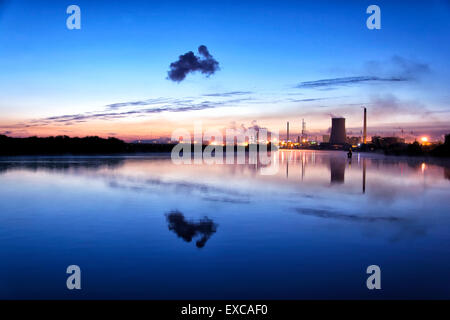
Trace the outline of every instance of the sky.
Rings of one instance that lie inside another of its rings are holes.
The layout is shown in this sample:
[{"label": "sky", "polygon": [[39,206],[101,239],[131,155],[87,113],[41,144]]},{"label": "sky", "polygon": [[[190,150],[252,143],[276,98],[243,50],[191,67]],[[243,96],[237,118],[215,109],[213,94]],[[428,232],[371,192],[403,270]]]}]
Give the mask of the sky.
[{"label": "sky", "polygon": [[[297,135],[304,118],[309,136],[320,136],[327,133],[333,116],[345,117],[348,135],[360,136],[363,114],[361,106],[368,107],[368,135],[400,136],[411,137],[426,135],[437,141],[450,131],[450,1],[439,0],[423,1],[195,1],[115,1],[53,0],[46,1],[0,0],[0,133],[15,137],[60,135],[77,136],[93,135],[117,137],[128,141],[172,136],[174,130],[181,128],[192,130],[195,121],[201,121],[204,129],[258,126],[285,133],[286,121],[290,122],[292,135]],[[208,73],[188,72],[182,80],[169,78],[170,65],[189,51],[200,69],[208,58],[197,50],[204,45],[217,67]],[[369,30],[366,25],[368,5],[377,4],[381,10],[381,29]],[[69,30],[66,25],[68,6],[74,4],[81,8],[81,29]]]}]

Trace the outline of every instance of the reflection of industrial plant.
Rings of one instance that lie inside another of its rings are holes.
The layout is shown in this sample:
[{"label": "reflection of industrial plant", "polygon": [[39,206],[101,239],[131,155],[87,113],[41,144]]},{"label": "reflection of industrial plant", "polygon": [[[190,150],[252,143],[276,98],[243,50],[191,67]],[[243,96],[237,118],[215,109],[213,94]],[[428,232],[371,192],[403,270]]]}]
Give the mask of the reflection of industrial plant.
[{"label": "reflection of industrial plant", "polygon": [[194,237],[200,236],[200,239],[196,241],[196,246],[200,248],[204,247],[209,238],[216,232],[217,226],[212,220],[206,217],[197,222],[187,221],[182,213],[178,211],[173,211],[166,215],[167,220],[169,225],[169,230],[173,231],[186,242],[191,242]]},{"label": "reflection of industrial plant", "polygon": [[[298,167],[300,170],[300,178],[302,182],[307,174],[307,168],[310,163],[312,166],[319,165],[316,161],[316,156],[314,151],[310,152],[305,151],[300,153],[288,151],[280,153],[280,162],[285,165],[286,171],[286,178],[289,179],[289,175],[293,175],[298,177]],[[345,183],[345,172],[347,166],[352,167],[352,159],[348,159],[344,156],[330,156],[332,157],[322,158],[321,165],[324,165],[328,167],[330,171],[330,185],[337,185]],[[366,177],[367,159],[364,157],[358,157],[357,164],[362,172],[362,193],[364,194],[366,190]]]}]

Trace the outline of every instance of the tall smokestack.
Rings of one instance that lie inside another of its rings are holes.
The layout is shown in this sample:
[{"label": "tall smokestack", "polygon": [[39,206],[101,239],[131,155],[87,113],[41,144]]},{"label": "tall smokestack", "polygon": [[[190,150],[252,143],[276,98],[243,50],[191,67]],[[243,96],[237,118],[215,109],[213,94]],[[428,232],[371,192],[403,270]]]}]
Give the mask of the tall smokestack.
[{"label": "tall smokestack", "polygon": [[363,143],[366,144],[367,142],[367,111],[365,107],[364,108],[364,117],[363,134]]},{"label": "tall smokestack", "polygon": [[306,139],[304,140],[306,140],[307,136],[306,138],[306,124],[303,118],[302,120],[302,140]]},{"label": "tall smokestack", "polygon": [[289,142],[289,120],[287,123],[287,139]]}]

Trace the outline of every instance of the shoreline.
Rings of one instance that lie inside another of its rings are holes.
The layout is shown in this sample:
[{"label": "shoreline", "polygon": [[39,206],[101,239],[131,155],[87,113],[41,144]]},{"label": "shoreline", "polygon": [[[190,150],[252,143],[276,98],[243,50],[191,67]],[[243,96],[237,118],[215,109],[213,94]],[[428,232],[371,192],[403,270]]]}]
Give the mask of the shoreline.
[{"label": "shoreline", "polygon": [[[10,155],[0,155],[0,162],[17,161],[24,161],[57,160],[99,160],[122,159],[169,159],[172,153],[168,151],[166,152],[128,152],[123,153],[75,154],[32,154]],[[371,152],[355,150],[352,158],[347,160],[353,160],[359,157],[364,158],[394,160],[414,161],[434,163],[450,164],[450,157],[438,157],[430,155],[399,155],[385,154],[381,152]],[[347,159],[346,151],[342,150],[310,149],[279,149],[275,152],[283,151],[281,152],[312,152],[336,154],[341,153]],[[248,155],[249,151],[247,149],[244,154]],[[223,155],[227,154],[224,150]]]}]

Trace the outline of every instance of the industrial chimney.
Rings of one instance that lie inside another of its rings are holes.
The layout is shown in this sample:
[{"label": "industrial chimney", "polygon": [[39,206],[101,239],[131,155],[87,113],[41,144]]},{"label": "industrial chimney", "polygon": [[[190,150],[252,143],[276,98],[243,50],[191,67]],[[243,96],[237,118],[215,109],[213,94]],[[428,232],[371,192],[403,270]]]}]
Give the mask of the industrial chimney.
[{"label": "industrial chimney", "polygon": [[363,143],[366,144],[367,142],[367,111],[365,107],[364,108],[364,115],[363,132]]},{"label": "industrial chimney", "polygon": [[346,135],[345,122],[345,118],[332,118],[332,125],[330,139],[330,144],[340,144],[342,145],[346,143]]},{"label": "industrial chimney", "polygon": [[289,120],[287,123],[287,141],[289,141]]}]

